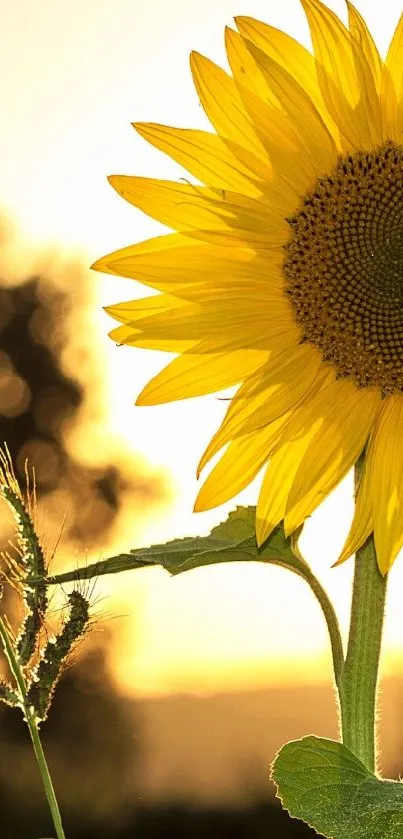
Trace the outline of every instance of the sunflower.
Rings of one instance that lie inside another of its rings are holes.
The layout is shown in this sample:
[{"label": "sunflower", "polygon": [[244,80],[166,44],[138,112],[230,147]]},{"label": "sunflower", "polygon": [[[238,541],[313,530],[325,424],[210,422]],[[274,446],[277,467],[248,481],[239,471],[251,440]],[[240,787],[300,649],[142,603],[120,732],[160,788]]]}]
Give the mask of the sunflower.
[{"label": "sunflower", "polygon": [[191,71],[200,101],[215,133],[141,123],[134,126],[143,137],[183,166],[197,182],[175,182],[128,176],[111,176],[110,183],[124,199],[176,232],[118,250],[95,262],[94,269],[140,281],[161,293],[106,308],[121,325],[110,333],[115,342],[179,354],[139,394],[137,405],[153,405],[237,387],[223,421],[200,460],[198,474],[218,452],[222,454],[201,489],[194,509],[203,511],[234,497],[265,467],[257,506],[256,535],[260,545],[282,519],[287,535],[299,527],[365,452],[353,522],[339,561],[353,554],[373,532],[380,571],[387,573],[403,542],[403,15],[383,61],[361,15],[348,2],[348,28],[318,0],[301,0],[311,31],[313,54],[285,33],[249,17],[236,17],[236,29],[225,32],[230,74],[196,52],[191,55]]}]

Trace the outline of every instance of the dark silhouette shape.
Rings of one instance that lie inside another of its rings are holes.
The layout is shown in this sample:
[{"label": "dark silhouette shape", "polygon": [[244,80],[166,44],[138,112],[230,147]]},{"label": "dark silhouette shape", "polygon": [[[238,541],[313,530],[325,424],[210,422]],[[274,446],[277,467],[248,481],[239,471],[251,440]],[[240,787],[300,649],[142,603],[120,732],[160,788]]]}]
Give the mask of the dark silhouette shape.
[{"label": "dark silhouette shape", "polygon": [[[82,387],[63,372],[61,358],[66,342],[65,324],[73,303],[73,297],[40,277],[31,277],[23,284],[13,288],[0,287],[0,442],[7,442],[20,481],[24,482],[24,466],[27,456],[36,473],[38,497],[42,497],[62,487],[68,497],[69,511],[64,536],[85,547],[104,544],[105,536],[121,506],[123,493],[130,488],[152,501],[162,493],[154,479],[145,479],[140,473],[134,478],[119,465],[112,463],[98,467],[84,467],[70,457],[65,445],[63,431],[64,424],[74,418],[82,403],[84,394]],[[94,366],[98,359],[94,349]],[[64,510],[60,510],[59,517],[63,517]]]}]

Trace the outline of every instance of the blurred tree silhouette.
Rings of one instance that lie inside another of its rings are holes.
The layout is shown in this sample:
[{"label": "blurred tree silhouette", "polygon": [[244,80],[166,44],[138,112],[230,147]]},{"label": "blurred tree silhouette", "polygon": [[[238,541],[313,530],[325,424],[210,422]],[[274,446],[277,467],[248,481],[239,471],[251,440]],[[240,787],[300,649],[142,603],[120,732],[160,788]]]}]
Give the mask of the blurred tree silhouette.
[{"label": "blurred tree silhouette", "polygon": [[[62,537],[82,548],[102,544],[119,510],[126,489],[154,501],[160,492],[157,482],[136,473],[134,457],[127,452],[127,470],[124,464],[105,464],[105,457],[100,458],[100,467],[83,465],[72,456],[66,444],[66,424],[79,420],[79,411],[85,396],[79,377],[72,379],[64,372],[63,357],[68,342],[67,323],[73,306],[85,306],[89,283],[82,271],[80,285],[73,295],[50,277],[32,276],[15,286],[0,281],[0,444],[7,443],[21,487],[25,482],[25,461],[35,468],[37,500],[57,498],[46,518],[46,529],[50,528],[52,516],[59,529],[67,503],[70,512]],[[66,671],[58,686],[48,721],[43,727],[43,738],[62,811],[69,820],[97,835],[101,824],[112,836],[132,804],[138,753],[136,704],[123,701],[115,692],[106,669],[105,656],[110,633],[104,632],[94,644],[85,643],[85,656]],[[43,835],[51,836],[53,831],[27,730],[18,712],[0,705],[0,832],[2,839]],[[1,605],[12,607],[9,590]],[[94,364],[98,361],[94,348]]]},{"label": "blurred tree silhouette", "polygon": [[[112,463],[95,467],[82,466],[67,451],[64,436],[66,425],[76,419],[84,395],[82,386],[63,372],[61,360],[67,342],[66,324],[73,302],[73,295],[59,288],[45,277],[36,276],[15,287],[0,287],[0,441],[7,441],[19,479],[24,481],[24,466],[26,457],[35,468],[39,499],[58,490],[63,500],[68,502],[69,512],[65,536],[84,546],[102,544],[121,504],[122,496],[129,487],[140,495],[154,501],[162,491],[154,479],[132,474],[121,465]],[[94,349],[94,364],[95,382],[97,377],[97,355]],[[65,510],[59,508],[58,515],[60,521]]]}]

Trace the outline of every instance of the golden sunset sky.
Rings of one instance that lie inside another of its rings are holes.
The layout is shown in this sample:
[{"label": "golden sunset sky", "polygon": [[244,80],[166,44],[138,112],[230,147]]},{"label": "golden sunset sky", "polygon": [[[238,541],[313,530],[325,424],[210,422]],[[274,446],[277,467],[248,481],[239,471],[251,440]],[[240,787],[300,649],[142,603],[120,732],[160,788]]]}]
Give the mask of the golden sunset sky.
[{"label": "golden sunset sky", "polygon": [[[151,121],[186,127],[209,128],[192,85],[188,56],[193,48],[225,66],[224,29],[236,15],[245,14],[269,21],[309,46],[308,26],[298,0],[54,0],[0,0],[1,50],[0,210],[17,225],[16,250],[9,257],[14,266],[31,265],[32,254],[55,249],[87,266],[104,253],[162,232],[163,228],[120,199],[106,181],[107,174],[136,174],[175,179],[188,174],[141,139],[129,124],[134,121]],[[119,616],[119,651],[115,673],[126,690],[140,693],[217,690],[299,680],[316,681],[330,678],[330,659],[322,616],[305,584],[276,568],[243,565],[217,567],[172,579],[159,570],[126,574],[100,586],[109,613]],[[226,406],[211,396],[154,408],[133,408],[134,398],[148,379],[169,360],[162,354],[114,346],[106,335],[112,324],[100,307],[147,293],[133,281],[96,275],[90,341],[98,340],[105,391],[105,426],[145,459],[151,472],[161,471],[172,485],[172,496],[162,507],[121,531],[115,549],[127,549],[190,534],[205,533],[235,506],[235,501],[206,514],[191,514],[197,487],[194,469]],[[337,569],[329,569],[344,541],[352,508],[350,475],[307,524],[300,546],[334,600],[344,628],[347,624],[352,568],[352,561]],[[385,670],[397,674],[403,667],[403,625],[401,606],[403,559],[392,569],[386,627]],[[384,53],[402,7],[401,0],[361,0],[357,4]],[[237,503],[254,503],[257,496],[256,484],[244,492]],[[347,14],[342,0],[328,2],[344,19]],[[107,544],[106,555],[115,547]]]}]

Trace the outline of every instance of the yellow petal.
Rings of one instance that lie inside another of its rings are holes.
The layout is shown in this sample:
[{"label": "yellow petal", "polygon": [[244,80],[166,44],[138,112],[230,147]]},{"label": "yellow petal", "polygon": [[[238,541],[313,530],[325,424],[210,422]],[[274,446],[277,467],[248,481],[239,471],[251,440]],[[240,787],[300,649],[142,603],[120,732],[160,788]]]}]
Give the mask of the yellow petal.
[{"label": "yellow petal", "polygon": [[[262,349],[266,351],[266,361],[273,349],[281,340],[285,346],[288,340],[289,329],[293,329],[293,324],[285,326],[277,323],[270,325],[270,330],[260,332],[256,330],[256,324],[253,328],[244,326],[241,332],[235,331],[231,333],[212,336],[196,344],[192,351],[193,353],[202,354],[215,354],[223,350],[230,352],[239,348],[252,349]],[[295,343],[295,336],[296,332],[294,331],[292,338],[289,342],[290,345]]]},{"label": "yellow petal", "polygon": [[222,337],[226,335],[230,337],[235,332],[244,333],[247,347],[249,337],[256,328],[256,322],[259,317],[260,326],[270,334],[273,329],[278,329],[280,325],[285,330],[290,322],[288,312],[283,313],[276,305],[276,310],[261,313],[257,300],[254,311],[243,312],[239,305],[235,308],[223,305],[214,307],[210,306],[206,308],[190,306],[168,316],[164,315],[129,321],[135,330],[140,329],[143,336],[148,338],[190,340],[199,340],[213,336]]},{"label": "yellow petal", "polygon": [[[167,126],[150,123],[135,123],[134,127],[142,137],[175,160],[189,172],[207,185],[221,189],[231,189],[252,197],[257,197],[262,194],[262,188],[253,170],[247,169],[233,153],[223,139],[216,135],[201,131],[189,129],[172,128]],[[266,178],[270,175],[270,169],[267,165]]]},{"label": "yellow petal", "polygon": [[232,400],[219,431],[215,436],[220,447],[233,438],[254,431],[280,417],[303,399],[314,379],[321,364],[321,354],[310,345],[296,343],[290,347],[281,334],[278,340],[278,349],[271,352],[268,362],[257,374],[244,382]]},{"label": "yellow petal", "polygon": [[334,12],[318,0],[301,0],[309,24],[317,67],[318,77],[325,103],[331,98],[331,91],[326,90],[328,79],[322,79],[321,73],[322,69],[351,106],[355,107],[360,95],[360,91],[356,77],[350,35],[347,29]]},{"label": "yellow petal", "polygon": [[[286,415],[288,406],[292,406],[305,395],[315,377],[316,365],[314,352],[309,356],[300,352],[302,348],[298,345],[299,337],[297,330],[288,330],[283,333],[273,337],[267,345],[270,354],[268,363],[259,370],[258,374],[250,376],[241,386],[232,399],[226,414],[219,428],[210,441],[198,465],[197,476],[214,455],[227,443],[233,439],[272,423],[274,419]],[[276,380],[276,373],[287,361],[288,356],[291,367],[294,361],[295,382],[292,387],[286,380],[280,386]]]},{"label": "yellow petal", "polygon": [[381,90],[381,95],[380,95],[382,111],[382,119],[386,138],[400,142],[402,131],[402,121],[400,107],[399,108],[395,87],[391,79],[387,65],[382,65]]},{"label": "yellow petal", "polygon": [[403,93],[403,76],[402,72],[403,52],[403,13],[399,20],[389,47],[385,63],[387,68],[399,102],[401,101]]},{"label": "yellow petal", "polygon": [[200,295],[206,289],[213,287],[218,289],[235,288],[246,283],[263,285],[274,283],[278,286],[283,283],[282,272],[283,252],[274,250],[257,252],[244,248],[234,248],[228,249],[192,240],[186,235],[175,233],[158,237],[126,247],[102,257],[90,267],[95,270],[132,278],[163,292],[175,292],[175,296],[180,296],[193,299],[198,294],[195,287],[200,286]]},{"label": "yellow petal", "polygon": [[363,54],[372,74],[377,91],[380,91],[382,71],[382,61],[379,52],[364,20],[358,11],[349,0],[346,0],[348,9],[349,23],[349,29]]},{"label": "yellow petal", "polygon": [[[283,199],[287,200],[285,215],[290,214],[299,204],[301,195],[315,180],[315,169],[301,139],[295,132],[287,115],[272,103],[277,101],[267,79],[247,48],[247,40],[229,28],[226,32],[226,43],[228,58],[243,104],[251,119],[255,129],[269,157],[276,177],[275,181],[269,183],[269,196],[273,200],[277,189],[276,180]],[[254,76],[249,75],[250,61],[256,67]],[[244,65],[248,66],[248,76],[244,71]]]},{"label": "yellow petal", "polygon": [[151,349],[165,352],[180,353],[189,350],[196,342],[191,340],[165,339],[152,339],[146,338],[139,332],[134,332],[132,327],[124,325],[116,328],[109,333],[109,337],[118,345],[133,346],[138,348]]},{"label": "yellow petal", "polygon": [[403,454],[402,439],[403,417],[403,398],[401,394],[396,394],[386,398],[382,404],[367,456],[376,554],[380,571],[384,574],[388,572],[403,544]]},{"label": "yellow petal", "polygon": [[382,62],[375,44],[363,19],[352,5],[347,1],[349,16],[349,24],[352,37],[352,49],[355,69],[360,92],[360,99],[357,106],[357,115],[366,126],[367,136],[374,146],[390,138],[384,131],[380,96],[382,75]]},{"label": "yellow petal", "polygon": [[[274,93],[268,85],[261,71],[247,46],[246,38],[228,27],[225,29],[225,41],[228,60],[234,79],[237,84],[250,90],[274,110],[281,110],[281,105]],[[255,124],[255,130],[258,132],[259,127]]]},{"label": "yellow petal", "polygon": [[296,441],[285,443],[281,445],[278,443],[266,470],[260,491],[256,514],[256,537],[259,545],[263,544],[277,524],[284,519],[288,494],[298,465],[321,423],[320,418],[316,418],[305,436]]},{"label": "yellow petal", "polygon": [[205,354],[199,355],[185,353],[175,359],[147,384],[136,401],[136,405],[154,405],[215,392],[232,386],[263,364],[267,358],[267,352],[253,349],[243,350],[228,352],[226,351],[209,355]]},{"label": "yellow petal", "polygon": [[170,315],[175,309],[183,307],[184,302],[170,295],[157,294],[150,297],[139,298],[135,300],[127,301],[105,307],[106,312],[120,322],[127,324],[135,320],[139,321],[143,318],[147,318],[156,313],[161,314],[166,317]]},{"label": "yellow petal", "polygon": [[244,436],[230,443],[226,451],[220,460],[214,467],[199,492],[194,507],[195,512],[203,511],[219,505],[234,497],[252,481],[261,469],[270,454],[273,445],[276,439],[271,428],[267,426],[252,434]]},{"label": "yellow petal", "polygon": [[291,197],[290,211],[295,210],[299,205],[302,195],[315,184],[316,179],[315,170],[310,156],[292,127],[287,114],[275,110],[266,105],[264,101],[258,97],[251,91],[238,85],[246,107],[254,120],[263,143],[269,155],[275,177],[279,182],[284,184],[287,194]]},{"label": "yellow petal", "polygon": [[239,16],[234,19],[241,34],[252,42],[270,58],[278,64],[292,76],[306,92],[336,141],[338,141],[338,131],[326,108],[318,82],[315,60],[312,54],[297,41],[285,33],[268,24],[246,16]]},{"label": "yellow petal", "polygon": [[317,68],[318,79],[324,101],[343,138],[352,149],[360,150],[370,139],[368,121],[364,119],[363,109],[359,105],[362,94],[357,76],[351,35],[335,14],[318,0],[301,0],[310,27]]},{"label": "yellow petal", "polygon": [[256,252],[246,248],[232,248],[224,251],[221,247],[194,241],[182,233],[170,233],[114,251],[98,260],[91,266],[92,270],[129,277],[164,291],[171,291],[171,287],[180,285],[199,282],[203,284],[211,280],[213,273],[215,282],[228,281],[233,277],[235,282],[242,277],[258,280],[260,282],[267,281],[275,268],[277,272],[285,259],[281,251]]},{"label": "yellow petal", "polygon": [[399,20],[390,44],[383,70],[382,89],[381,93],[384,104],[384,112],[387,130],[391,139],[401,143],[403,127],[403,76],[402,72],[403,50],[403,13]]},{"label": "yellow petal", "polygon": [[264,542],[279,522],[284,518],[288,496],[299,465],[311,441],[322,424],[322,418],[318,412],[318,405],[323,404],[332,392],[334,373],[324,365],[318,377],[317,389],[303,404],[304,412],[307,417],[306,427],[303,434],[298,436],[289,434],[289,429],[292,422],[295,426],[295,414],[286,427],[284,433],[277,444],[264,476],[256,511],[256,536],[259,546]]},{"label": "yellow petal", "polygon": [[247,46],[267,81],[267,83],[281,102],[286,113],[292,129],[299,138],[302,145],[309,154],[313,170],[318,175],[329,172],[333,167],[337,158],[337,150],[334,140],[311,99],[301,85],[279,64],[250,42],[246,41]]},{"label": "yellow petal", "polygon": [[280,273],[273,266],[265,281],[259,281],[253,276],[239,276],[238,281],[232,279],[231,274],[228,274],[227,278],[217,282],[211,281],[191,283],[172,287],[171,294],[193,303],[204,304],[211,302],[215,305],[219,301],[231,304],[239,305],[248,307],[251,300],[259,301],[258,306],[267,307],[278,303],[282,306],[285,300],[287,310],[290,315],[291,310],[284,294],[284,283]]},{"label": "yellow petal", "polygon": [[121,196],[147,214],[166,225],[195,238],[231,247],[243,245],[263,249],[282,245],[289,236],[289,228],[285,220],[261,202],[231,191],[222,191],[200,186],[132,176],[110,176],[109,181]]},{"label": "yellow petal", "polygon": [[[354,383],[347,380],[335,382],[328,402],[317,406],[324,420],[300,462],[287,500],[285,522],[286,533],[291,533],[311,514],[325,497],[329,494],[356,462],[365,445],[374,422],[380,402],[380,391],[374,388],[357,389]],[[299,423],[302,434],[306,427],[306,419],[303,406],[300,411]],[[298,433],[298,422],[290,428],[290,435]]]},{"label": "yellow petal", "polygon": [[233,141],[241,146],[245,146],[258,156],[267,161],[267,156],[246,112],[234,80],[223,70],[208,59],[198,53],[192,52],[190,59],[191,69],[194,83],[203,108],[208,118],[218,134]]},{"label": "yellow petal", "polygon": [[[235,434],[232,441],[245,438],[250,436],[252,440],[254,434],[260,435],[264,431],[266,435],[267,446],[270,447],[270,453],[278,441],[285,427],[292,416],[292,409],[286,413],[253,432],[249,435]],[[201,473],[204,468],[214,455],[218,453],[228,442],[229,438],[224,429],[220,426],[219,430],[215,434],[207,447],[200,460],[197,469],[197,478],[199,478]]]},{"label": "yellow petal", "polygon": [[358,550],[366,541],[373,531],[372,505],[370,492],[368,462],[368,457],[366,457],[362,475],[359,483],[358,490],[356,494],[354,515],[350,530],[345,543],[338,559],[333,567],[337,566],[342,563]]},{"label": "yellow petal", "polygon": [[115,273],[113,263],[131,257],[153,256],[155,258],[157,254],[178,248],[194,245],[198,250],[209,247],[206,244],[200,243],[195,244],[189,241],[188,237],[182,234],[175,233],[160,236],[133,244],[110,253],[100,258],[91,265],[91,270],[114,274]]},{"label": "yellow petal", "polygon": [[233,292],[221,298],[218,294],[209,295],[199,303],[190,303],[163,295],[163,300],[160,306],[156,305],[154,314],[152,308],[154,302],[153,298],[145,298],[143,307],[143,300],[130,301],[107,308],[108,313],[149,337],[186,339],[199,339],[215,335],[219,337],[228,334],[256,331],[257,320],[263,333],[270,334],[281,326],[284,330],[292,326],[293,320],[289,301],[282,292],[273,287],[264,290],[264,295],[246,293],[239,296]]}]

